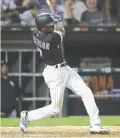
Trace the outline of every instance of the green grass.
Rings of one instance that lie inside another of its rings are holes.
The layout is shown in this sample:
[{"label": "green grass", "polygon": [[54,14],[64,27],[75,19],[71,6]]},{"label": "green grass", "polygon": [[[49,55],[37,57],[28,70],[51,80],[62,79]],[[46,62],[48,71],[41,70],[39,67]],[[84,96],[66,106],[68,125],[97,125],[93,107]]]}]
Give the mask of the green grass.
[{"label": "green grass", "polygon": [[[69,117],[67,118],[52,118],[36,121],[34,121],[30,123],[30,126],[87,126],[85,125],[89,126],[89,118],[87,117]],[[101,117],[102,123],[103,125],[108,126],[120,126],[120,117],[116,116],[111,117],[109,116],[103,116],[105,117]],[[1,121],[1,126],[9,126],[18,127],[19,125],[19,121],[21,121],[17,118],[15,119],[9,118],[2,118]]]}]

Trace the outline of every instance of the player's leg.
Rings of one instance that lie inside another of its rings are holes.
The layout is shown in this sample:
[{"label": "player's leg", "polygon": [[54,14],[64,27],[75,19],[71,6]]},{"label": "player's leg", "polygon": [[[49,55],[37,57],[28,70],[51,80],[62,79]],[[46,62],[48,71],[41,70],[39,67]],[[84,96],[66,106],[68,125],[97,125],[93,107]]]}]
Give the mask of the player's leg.
[{"label": "player's leg", "polygon": [[38,120],[40,119],[47,118],[53,116],[54,116],[60,112],[62,107],[63,102],[63,98],[65,86],[65,79],[62,80],[61,78],[57,78],[52,76],[52,79],[49,75],[45,75],[45,79],[47,82],[47,84],[50,90],[51,102],[51,104],[42,108],[36,109],[37,110],[32,110],[27,112],[23,111],[21,114],[21,118],[20,127],[23,132],[26,132],[27,130],[28,121]]},{"label": "player's leg", "polygon": [[99,116],[99,111],[94,99],[94,97],[91,90],[84,82],[80,76],[73,70],[69,67],[68,67],[70,71],[70,75],[68,80],[67,87],[73,91],[75,93],[80,96],[81,96],[83,102],[87,112],[90,118],[90,124],[92,127],[97,126],[101,126],[101,122]]},{"label": "player's leg", "polygon": [[73,91],[75,93],[80,96],[81,96],[83,102],[88,114],[90,118],[90,124],[92,125],[96,124],[100,124],[101,123],[99,117],[99,111],[96,105],[92,92],[91,92],[90,88],[87,87],[85,83],[84,83],[82,79],[75,71],[71,71],[70,77],[68,81],[67,87]]},{"label": "player's leg", "polygon": [[56,116],[54,115],[59,114],[62,108],[63,101],[64,89],[58,86],[59,87],[51,88],[50,87],[51,103],[51,104],[46,106],[42,108],[40,108],[26,112],[27,111],[23,111],[21,114],[20,128],[23,132],[27,132],[27,129],[29,121],[37,120],[50,117],[52,116]]},{"label": "player's leg", "polygon": [[60,111],[62,106],[63,100],[63,93],[64,95],[63,91],[64,93],[63,87],[61,90],[61,87],[57,86],[59,87],[51,88],[50,87],[51,102],[51,104],[42,108],[36,109],[37,110],[32,110],[28,112],[28,120],[30,121],[37,120],[50,117],[52,116],[56,116],[54,115],[59,114]]}]

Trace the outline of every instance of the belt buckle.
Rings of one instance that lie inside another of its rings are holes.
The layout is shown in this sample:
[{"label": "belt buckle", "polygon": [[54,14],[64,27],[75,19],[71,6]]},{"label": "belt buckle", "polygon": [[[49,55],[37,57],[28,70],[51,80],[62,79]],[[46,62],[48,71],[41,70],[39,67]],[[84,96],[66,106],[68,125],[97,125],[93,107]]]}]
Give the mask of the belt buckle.
[{"label": "belt buckle", "polygon": [[61,66],[61,64],[57,64],[56,66],[55,64],[55,68],[60,68]]},{"label": "belt buckle", "polygon": [[58,68],[63,67],[67,64],[66,63],[63,63],[55,65],[55,68]]},{"label": "belt buckle", "polygon": [[55,65],[55,68],[58,68],[58,65]]}]

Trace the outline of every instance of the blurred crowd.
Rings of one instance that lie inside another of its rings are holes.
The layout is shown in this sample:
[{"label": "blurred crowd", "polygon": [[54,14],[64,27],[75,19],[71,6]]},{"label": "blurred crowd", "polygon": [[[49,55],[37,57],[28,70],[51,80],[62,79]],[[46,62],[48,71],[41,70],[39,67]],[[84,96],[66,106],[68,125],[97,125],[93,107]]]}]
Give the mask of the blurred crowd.
[{"label": "blurred crowd", "polygon": [[[111,14],[111,0],[50,0],[53,8],[59,17],[60,16],[64,24],[72,24],[89,25],[87,26],[94,25],[92,26],[99,25],[106,25],[115,26],[119,24],[119,22],[116,16]],[[30,26],[34,26],[35,24],[34,20],[35,16],[39,13],[48,12],[50,12],[50,10],[46,2],[46,0],[0,0],[1,10],[1,24],[2,26],[15,25]]]}]

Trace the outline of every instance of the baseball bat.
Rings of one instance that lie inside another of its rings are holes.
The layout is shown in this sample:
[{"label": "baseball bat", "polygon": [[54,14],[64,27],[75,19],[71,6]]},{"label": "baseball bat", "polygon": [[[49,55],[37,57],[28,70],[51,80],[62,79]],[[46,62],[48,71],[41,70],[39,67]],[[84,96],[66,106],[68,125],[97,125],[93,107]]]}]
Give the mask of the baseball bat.
[{"label": "baseball bat", "polygon": [[[51,4],[50,0],[46,0],[46,2],[48,5],[53,15],[55,12]],[[61,25],[63,25],[60,17],[59,20],[59,21]]]},{"label": "baseball bat", "polygon": [[48,5],[52,13],[56,12],[54,11],[52,6],[50,0],[46,0],[46,2]]}]

